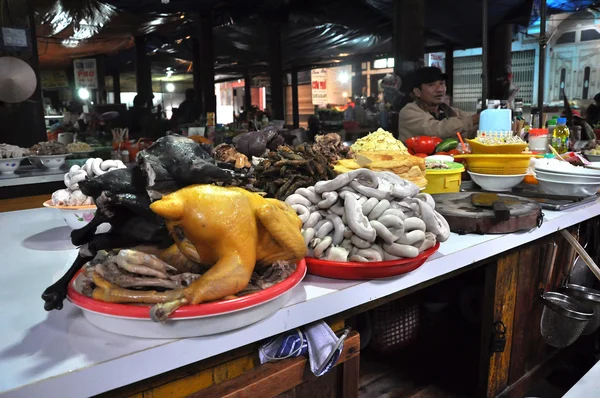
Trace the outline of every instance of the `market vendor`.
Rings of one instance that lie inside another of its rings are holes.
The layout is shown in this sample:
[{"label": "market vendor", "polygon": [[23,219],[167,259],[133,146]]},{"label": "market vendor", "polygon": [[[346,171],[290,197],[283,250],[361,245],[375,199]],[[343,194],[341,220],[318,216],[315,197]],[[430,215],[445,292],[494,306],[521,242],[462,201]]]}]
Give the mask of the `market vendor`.
[{"label": "market vendor", "polygon": [[445,103],[447,75],[435,67],[424,67],[414,72],[410,83],[411,93],[417,98],[411,103],[406,105],[399,113],[399,139],[404,140],[414,136],[435,136],[443,138],[455,137],[456,132],[460,132],[465,136],[470,137],[476,132],[479,121],[479,114],[471,115],[456,108],[452,108]]}]

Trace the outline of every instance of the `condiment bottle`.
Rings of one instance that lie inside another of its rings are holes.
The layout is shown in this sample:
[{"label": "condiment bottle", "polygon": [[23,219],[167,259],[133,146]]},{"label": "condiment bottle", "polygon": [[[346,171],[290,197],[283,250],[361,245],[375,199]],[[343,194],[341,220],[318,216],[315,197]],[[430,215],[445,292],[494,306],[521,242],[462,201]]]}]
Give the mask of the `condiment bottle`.
[{"label": "condiment bottle", "polygon": [[566,125],[566,118],[558,118],[557,125],[553,132],[552,141],[552,145],[557,152],[561,154],[568,151],[568,144],[570,133],[569,129]]}]

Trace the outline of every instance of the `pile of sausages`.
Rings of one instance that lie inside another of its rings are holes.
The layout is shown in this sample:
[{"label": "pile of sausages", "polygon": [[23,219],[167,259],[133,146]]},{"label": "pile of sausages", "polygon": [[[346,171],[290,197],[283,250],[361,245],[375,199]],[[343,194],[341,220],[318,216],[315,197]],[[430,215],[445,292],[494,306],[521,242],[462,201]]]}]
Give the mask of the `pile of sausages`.
[{"label": "pile of sausages", "polygon": [[69,172],[64,175],[64,183],[67,189],[62,189],[54,192],[52,196],[53,205],[72,206],[91,205],[93,202],[92,198],[85,195],[79,190],[79,182],[89,178],[101,175],[107,172],[127,167],[121,160],[103,160],[100,158],[89,158],[83,166],[74,165],[70,168]]},{"label": "pile of sausages", "polygon": [[315,185],[307,188],[299,188],[284,201],[294,209],[303,223],[303,235],[309,251],[309,256],[331,261],[375,262],[417,257],[420,253],[448,239],[450,231],[447,221],[435,209],[435,203],[431,195],[419,193],[419,187],[390,172],[375,172],[364,168],[340,175],[332,180],[319,182]]}]

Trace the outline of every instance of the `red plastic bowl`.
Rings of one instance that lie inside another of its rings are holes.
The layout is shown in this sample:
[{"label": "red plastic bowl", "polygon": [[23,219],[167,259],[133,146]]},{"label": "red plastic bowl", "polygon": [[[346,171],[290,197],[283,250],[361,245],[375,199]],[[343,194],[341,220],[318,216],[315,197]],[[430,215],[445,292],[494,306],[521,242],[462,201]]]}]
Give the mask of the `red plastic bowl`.
[{"label": "red plastic bowl", "polygon": [[337,279],[357,280],[386,278],[410,272],[421,266],[433,254],[439,249],[440,244],[439,242],[432,248],[425,251],[415,258],[378,262],[372,262],[368,263],[360,262],[336,262],[323,260],[307,257],[306,262],[309,274],[325,277]]},{"label": "red plastic bowl", "polygon": [[[296,270],[285,280],[264,290],[234,299],[230,300],[225,300],[194,305],[188,305],[178,308],[169,318],[194,318],[214,315],[238,311],[272,300],[290,290],[300,283],[306,274],[307,267],[304,259],[298,262]],[[72,303],[81,308],[98,313],[118,317],[150,319],[149,310],[151,306],[147,305],[124,304],[110,303],[93,299],[82,294],[77,291],[74,285],[76,279],[83,270],[81,270],[75,276],[68,285],[67,297]]]}]

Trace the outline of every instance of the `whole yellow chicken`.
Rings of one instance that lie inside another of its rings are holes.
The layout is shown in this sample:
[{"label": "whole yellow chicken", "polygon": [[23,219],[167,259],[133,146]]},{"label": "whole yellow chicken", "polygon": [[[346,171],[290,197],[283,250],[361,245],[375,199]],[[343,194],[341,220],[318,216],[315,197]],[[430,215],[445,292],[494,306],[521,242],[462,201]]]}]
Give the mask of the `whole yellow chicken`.
[{"label": "whole yellow chicken", "polygon": [[[153,320],[164,320],[176,309],[182,305],[193,304],[221,299],[239,292],[247,286],[255,267],[269,266],[278,261],[296,262],[305,256],[306,248],[301,231],[302,224],[295,211],[283,202],[273,199],[268,199],[240,188],[209,185],[194,185],[179,190],[153,203],[150,207],[152,211],[164,218],[181,254],[193,262],[210,266],[208,271],[186,288],[167,292],[138,292],[127,299],[128,302],[158,303],[150,310]],[[111,289],[104,280],[95,297],[101,300],[109,301],[100,294]],[[172,249],[164,253],[175,253]]]}]

